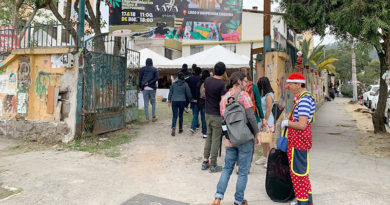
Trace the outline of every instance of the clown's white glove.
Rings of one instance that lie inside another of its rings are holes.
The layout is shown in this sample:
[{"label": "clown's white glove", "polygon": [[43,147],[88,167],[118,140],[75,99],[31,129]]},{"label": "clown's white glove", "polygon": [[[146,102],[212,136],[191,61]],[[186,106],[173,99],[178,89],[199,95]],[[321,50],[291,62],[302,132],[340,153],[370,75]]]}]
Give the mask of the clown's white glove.
[{"label": "clown's white glove", "polygon": [[283,120],[281,123],[281,128],[283,131],[284,127],[288,127],[288,121],[290,120]]}]

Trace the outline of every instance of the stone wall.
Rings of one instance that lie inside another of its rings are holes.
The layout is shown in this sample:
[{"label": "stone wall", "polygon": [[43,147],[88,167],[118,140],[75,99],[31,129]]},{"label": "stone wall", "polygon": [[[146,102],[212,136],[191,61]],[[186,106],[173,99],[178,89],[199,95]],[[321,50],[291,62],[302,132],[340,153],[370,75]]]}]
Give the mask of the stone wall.
[{"label": "stone wall", "polygon": [[9,119],[0,119],[0,137],[4,137],[8,138],[19,139],[41,143],[48,144],[53,144],[65,141],[65,140],[70,133],[70,130],[68,126],[65,122],[45,122],[25,120]]}]

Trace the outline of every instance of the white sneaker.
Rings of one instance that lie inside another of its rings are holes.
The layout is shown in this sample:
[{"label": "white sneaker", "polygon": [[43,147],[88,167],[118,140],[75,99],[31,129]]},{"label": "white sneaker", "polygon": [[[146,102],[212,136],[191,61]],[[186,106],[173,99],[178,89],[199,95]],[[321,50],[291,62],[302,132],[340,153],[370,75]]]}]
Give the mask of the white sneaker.
[{"label": "white sneaker", "polygon": [[267,169],[267,163],[265,163],[264,166],[265,169]]},{"label": "white sneaker", "polygon": [[207,135],[203,135],[202,138],[205,139],[207,138]]},{"label": "white sneaker", "polygon": [[266,164],[267,160],[267,158],[263,156],[261,156],[261,158],[256,161],[255,162],[256,165],[261,165]]}]

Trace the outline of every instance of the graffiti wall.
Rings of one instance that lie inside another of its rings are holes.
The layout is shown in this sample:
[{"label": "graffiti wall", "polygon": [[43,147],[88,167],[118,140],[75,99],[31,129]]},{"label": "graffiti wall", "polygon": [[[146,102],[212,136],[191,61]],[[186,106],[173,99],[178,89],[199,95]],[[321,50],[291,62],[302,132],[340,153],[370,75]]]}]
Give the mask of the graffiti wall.
[{"label": "graffiti wall", "polygon": [[63,66],[68,63],[63,56],[68,56],[68,54],[55,54],[51,55],[43,54],[37,54],[33,55],[21,55],[11,59],[4,63],[0,68],[0,117],[5,118],[13,118],[17,116],[21,116],[28,120],[49,121],[55,120],[55,114],[60,112],[61,107],[61,103],[57,103],[62,100],[61,98],[60,89],[62,76],[67,72],[74,72],[74,69],[67,69]]},{"label": "graffiti wall", "polygon": [[[286,84],[286,79],[288,78],[289,74],[293,72],[293,66],[288,55],[282,52],[270,52],[265,55],[264,76],[268,77],[275,94],[275,101],[279,103],[283,107],[285,107],[288,113],[292,110],[293,106],[293,100],[295,96],[291,95],[284,87]],[[318,102],[323,99],[322,84],[322,79],[316,71],[309,68],[310,69],[303,69],[303,74],[306,79],[306,83],[307,87],[311,92],[315,98],[316,102]]]}]

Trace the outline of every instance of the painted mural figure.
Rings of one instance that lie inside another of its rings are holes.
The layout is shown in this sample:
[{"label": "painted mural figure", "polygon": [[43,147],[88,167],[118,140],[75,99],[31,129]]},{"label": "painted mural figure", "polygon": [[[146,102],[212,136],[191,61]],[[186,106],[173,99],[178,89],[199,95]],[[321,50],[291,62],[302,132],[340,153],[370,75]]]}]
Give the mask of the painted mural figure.
[{"label": "painted mural figure", "polygon": [[294,107],[292,111],[289,115],[289,119],[282,121],[281,126],[282,130],[287,129],[288,142],[287,151],[290,169],[290,173],[294,188],[295,195],[299,205],[313,205],[313,202],[311,184],[309,178],[309,152],[312,147],[312,141],[311,124],[314,120],[315,110],[315,100],[311,93],[307,91],[305,77],[300,73],[292,73],[288,78],[286,82],[288,83],[285,88],[288,89],[291,94],[295,94]]}]

